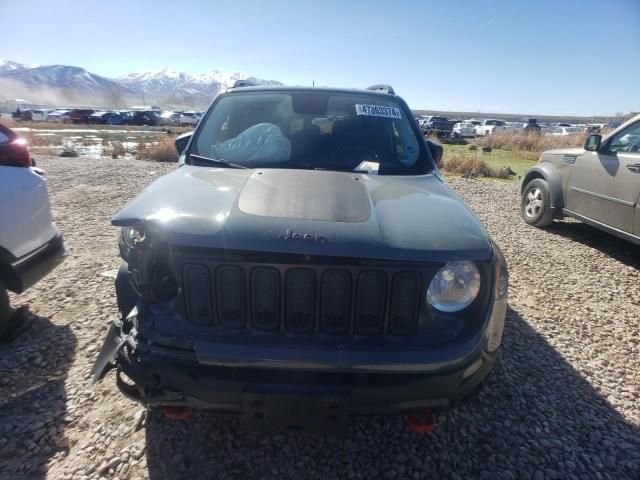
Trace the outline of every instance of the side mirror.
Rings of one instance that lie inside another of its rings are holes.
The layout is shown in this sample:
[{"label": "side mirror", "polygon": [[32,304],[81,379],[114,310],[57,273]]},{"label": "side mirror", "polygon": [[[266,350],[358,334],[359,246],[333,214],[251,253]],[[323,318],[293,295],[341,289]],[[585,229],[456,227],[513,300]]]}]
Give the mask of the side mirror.
[{"label": "side mirror", "polygon": [[193,134],[193,131],[189,132],[187,132],[179,136],[175,139],[175,147],[179,155],[181,155],[186,148]]},{"label": "side mirror", "polygon": [[584,145],[584,149],[588,151],[596,151],[599,149],[602,139],[602,135],[596,134],[592,134],[594,135],[589,135],[586,139]]},{"label": "side mirror", "polygon": [[431,140],[427,139],[426,142],[430,153],[435,162],[436,166],[440,166],[442,161],[443,151],[443,146],[440,144]]}]

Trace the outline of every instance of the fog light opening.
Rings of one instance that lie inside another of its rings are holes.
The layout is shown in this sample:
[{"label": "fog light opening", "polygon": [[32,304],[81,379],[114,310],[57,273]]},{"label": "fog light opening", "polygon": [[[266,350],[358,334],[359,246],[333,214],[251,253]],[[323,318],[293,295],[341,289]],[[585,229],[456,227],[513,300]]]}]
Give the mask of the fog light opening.
[{"label": "fog light opening", "polygon": [[185,420],[190,417],[192,412],[190,408],[184,407],[170,406],[166,406],[168,407],[163,407],[162,411],[166,418],[173,420]]},{"label": "fog light opening", "polygon": [[432,410],[429,408],[418,413],[409,415],[406,418],[407,424],[411,431],[418,433],[424,433],[433,432],[437,426],[437,423],[434,417]]}]

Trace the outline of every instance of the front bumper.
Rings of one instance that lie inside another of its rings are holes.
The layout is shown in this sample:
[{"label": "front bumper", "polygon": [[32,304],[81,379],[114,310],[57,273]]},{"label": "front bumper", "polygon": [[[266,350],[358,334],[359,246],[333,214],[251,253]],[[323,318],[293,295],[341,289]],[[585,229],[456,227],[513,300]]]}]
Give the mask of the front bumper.
[{"label": "front bumper", "polygon": [[9,289],[16,293],[21,293],[32,286],[44,277],[62,262],[67,253],[67,248],[62,233],[58,232],[53,238],[36,250],[18,259],[11,263]]},{"label": "front bumper", "polygon": [[[245,410],[246,396],[260,394],[266,398],[275,396],[326,397],[338,398],[347,405],[348,415],[383,415],[416,412],[426,408],[445,409],[466,397],[483,381],[495,363],[495,356],[485,352],[469,364],[453,371],[421,374],[319,372],[299,370],[242,369],[231,367],[215,367],[177,361],[173,358],[159,355],[134,355],[124,349],[117,354],[118,376],[118,386],[125,395],[149,407],[182,406],[206,410],[217,413],[240,414]],[[133,380],[133,386],[125,379]]]},{"label": "front bumper", "polygon": [[[265,351],[262,362],[237,353],[235,358],[222,346],[215,357],[204,357],[195,350],[167,347],[137,333],[135,326],[135,309],[127,319],[114,321],[92,372],[95,381],[101,379],[109,369],[116,368],[117,384],[123,394],[151,408],[172,406],[193,408],[221,414],[238,414],[245,418],[254,412],[256,403],[261,406],[287,403],[291,399],[301,403],[334,405],[346,417],[350,415],[380,415],[418,412],[427,408],[445,409],[469,396],[482,382],[495,364],[496,351],[500,342],[506,309],[506,299],[496,302],[480,342],[458,359],[424,364],[413,363],[409,368],[387,351],[391,360],[387,365],[344,362],[333,365],[310,353],[304,362],[285,360],[274,362],[274,352]],[[322,361],[310,362],[311,356]]]}]

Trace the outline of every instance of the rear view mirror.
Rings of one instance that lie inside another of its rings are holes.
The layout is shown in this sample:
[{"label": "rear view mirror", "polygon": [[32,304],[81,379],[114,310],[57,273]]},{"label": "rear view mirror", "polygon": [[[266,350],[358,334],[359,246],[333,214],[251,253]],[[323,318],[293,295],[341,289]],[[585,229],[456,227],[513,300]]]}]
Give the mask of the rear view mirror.
[{"label": "rear view mirror", "polygon": [[437,167],[439,167],[441,163],[443,154],[443,146],[440,144],[429,139],[427,139],[426,142],[430,153]]},{"label": "rear view mirror", "polygon": [[178,136],[175,140],[175,147],[179,155],[181,155],[186,148],[193,134],[193,132],[188,132]]},{"label": "rear view mirror", "polygon": [[597,151],[599,148],[601,143],[602,137],[602,135],[596,134],[592,135],[589,135],[585,141],[584,145],[584,149],[588,151]]}]

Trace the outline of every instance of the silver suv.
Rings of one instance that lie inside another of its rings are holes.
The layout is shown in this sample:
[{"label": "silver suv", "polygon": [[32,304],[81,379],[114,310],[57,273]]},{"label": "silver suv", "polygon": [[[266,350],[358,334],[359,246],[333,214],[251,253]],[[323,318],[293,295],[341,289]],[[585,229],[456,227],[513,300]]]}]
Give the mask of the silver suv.
[{"label": "silver suv", "polygon": [[600,135],[590,135],[585,141],[584,148],[544,151],[538,164],[529,170],[522,184],[521,214],[526,223],[540,227],[549,225],[554,219],[569,216],[634,243],[640,244],[640,115],[636,115],[604,138]]}]

